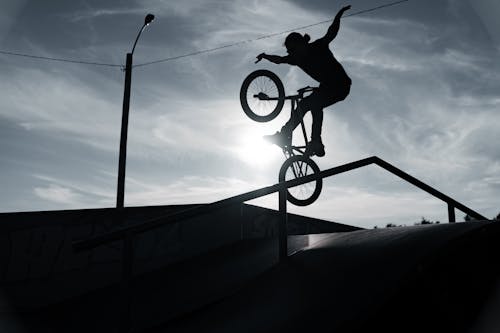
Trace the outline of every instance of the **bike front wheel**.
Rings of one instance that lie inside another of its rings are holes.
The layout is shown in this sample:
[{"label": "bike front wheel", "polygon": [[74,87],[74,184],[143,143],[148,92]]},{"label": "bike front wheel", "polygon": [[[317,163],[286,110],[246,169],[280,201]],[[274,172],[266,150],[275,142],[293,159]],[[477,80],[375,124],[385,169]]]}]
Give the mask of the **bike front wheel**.
[{"label": "bike front wheel", "polygon": [[[286,160],[283,164],[280,170],[279,179],[280,182],[287,181],[314,174],[318,174],[320,170],[316,163],[308,157],[303,155],[294,155]],[[287,200],[291,203],[297,206],[306,206],[311,204],[316,201],[320,194],[322,189],[322,179],[319,178],[311,182],[289,188],[287,194]]]},{"label": "bike front wheel", "polygon": [[259,122],[267,122],[274,119],[279,114],[283,107],[285,99],[284,87],[278,76],[269,70],[257,70],[248,75],[243,82],[240,91],[240,102],[243,109],[247,116],[253,120]]}]

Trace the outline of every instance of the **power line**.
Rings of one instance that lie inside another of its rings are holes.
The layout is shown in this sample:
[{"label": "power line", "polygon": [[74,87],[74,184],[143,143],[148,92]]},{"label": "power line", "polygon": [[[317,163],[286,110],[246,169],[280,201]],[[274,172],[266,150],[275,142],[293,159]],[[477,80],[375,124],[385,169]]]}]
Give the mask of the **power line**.
[{"label": "power line", "polygon": [[[181,55],[166,58],[136,65],[133,67],[139,67],[176,60],[187,57],[213,52],[219,50],[270,38],[280,35],[298,30],[301,30],[324,24],[332,22],[330,20],[323,21],[275,33],[268,34],[257,38],[244,40],[221,46],[213,48],[201,50]],[[0,50],[0,54],[36,59],[41,60],[89,65],[111,67],[118,67],[123,68],[124,66],[120,64],[103,63],[61,58],[50,57],[33,55]],[[370,12],[393,6],[409,1],[411,0],[400,0],[357,12],[343,16],[345,18]]]},{"label": "power line", "polygon": [[107,63],[93,62],[78,60],[67,59],[50,57],[41,56],[26,54],[19,53],[6,51],[1,51],[0,49],[0,54],[29,58],[43,60],[61,62],[72,63],[90,65],[98,66],[117,67],[123,67],[123,65],[113,64]]},{"label": "power line", "polygon": [[[133,66],[136,67],[140,67],[160,63],[171,61],[187,57],[213,52],[219,50],[236,46],[253,42],[273,37],[287,33],[312,27],[332,22],[332,19],[327,20],[304,26],[294,28],[279,32],[266,35],[256,38],[252,39],[244,40],[221,46],[217,47],[193,52],[181,55],[166,58],[154,61],[144,63]],[[366,13],[397,5],[411,0],[400,0],[375,7],[368,9],[360,11],[344,16],[345,18]]]},{"label": "power line", "polygon": [[406,2],[411,1],[409,0],[400,0],[402,1],[398,1],[381,5],[379,6],[364,10],[356,12],[352,14],[347,15],[344,17],[348,17],[361,14],[378,10],[384,8],[393,6]]}]

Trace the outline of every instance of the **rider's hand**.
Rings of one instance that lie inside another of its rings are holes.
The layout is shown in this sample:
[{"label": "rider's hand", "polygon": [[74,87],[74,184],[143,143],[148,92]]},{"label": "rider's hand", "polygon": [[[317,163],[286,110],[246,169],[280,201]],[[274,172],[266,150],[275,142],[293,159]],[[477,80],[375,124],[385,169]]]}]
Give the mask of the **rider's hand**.
[{"label": "rider's hand", "polygon": [[256,63],[260,62],[263,58],[265,55],[265,53],[263,53],[259,54],[256,58],[258,59],[254,62]]}]

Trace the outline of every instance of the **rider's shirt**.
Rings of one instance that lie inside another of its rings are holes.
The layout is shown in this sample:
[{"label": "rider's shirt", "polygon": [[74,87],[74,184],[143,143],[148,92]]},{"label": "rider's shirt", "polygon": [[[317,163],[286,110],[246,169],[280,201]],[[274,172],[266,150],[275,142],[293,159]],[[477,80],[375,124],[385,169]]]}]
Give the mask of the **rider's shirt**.
[{"label": "rider's shirt", "polygon": [[322,84],[329,86],[347,85],[351,85],[351,80],[340,63],[339,63],[330,50],[327,42],[322,39],[317,40],[308,44],[306,50],[303,54],[291,54],[285,57],[287,63],[298,66],[311,77]]}]

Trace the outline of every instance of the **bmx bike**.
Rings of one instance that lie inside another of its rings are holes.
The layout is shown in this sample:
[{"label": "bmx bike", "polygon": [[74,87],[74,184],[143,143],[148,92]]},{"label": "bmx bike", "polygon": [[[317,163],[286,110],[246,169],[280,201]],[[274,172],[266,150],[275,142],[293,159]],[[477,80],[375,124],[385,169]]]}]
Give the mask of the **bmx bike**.
[{"label": "bmx bike", "polygon": [[[291,100],[291,110],[292,114],[301,112],[299,103],[306,93],[312,92],[315,88],[308,86],[298,90],[296,95],[285,96],[284,87],[278,76],[269,70],[256,70],[248,75],[243,82],[240,91],[240,99],[241,105],[246,115],[253,120],[259,122],[267,122],[276,118],[283,108],[286,100]],[[320,170],[316,163],[306,153],[306,149],[308,142],[306,129],[303,120],[300,122],[305,144],[302,146],[289,145],[281,146],[285,157],[285,161],[280,169],[279,180],[281,182],[319,173]],[[320,195],[322,188],[322,179],[319,178],[314,181],[287,189],[287,200],[291,203],[298,206],[306,206],[312,204]]]}]

